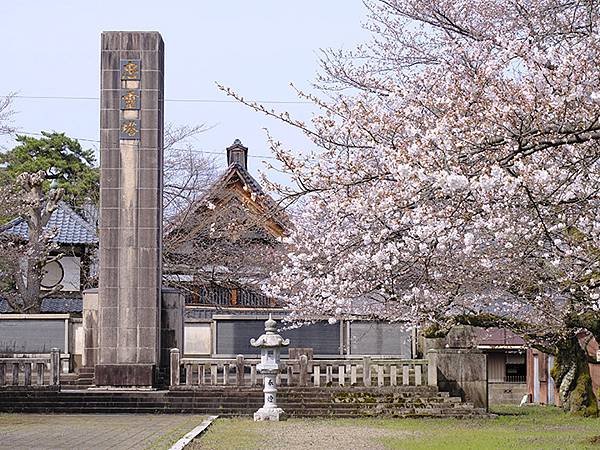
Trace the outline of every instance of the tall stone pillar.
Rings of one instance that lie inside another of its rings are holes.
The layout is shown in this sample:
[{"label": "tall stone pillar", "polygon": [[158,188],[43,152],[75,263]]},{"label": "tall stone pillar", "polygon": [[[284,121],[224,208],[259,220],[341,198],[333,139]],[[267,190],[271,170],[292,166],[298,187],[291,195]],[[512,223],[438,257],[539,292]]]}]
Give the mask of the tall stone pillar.
[{"label": "tall stone pillar", "polygon": [[164,48],[161,36],[156,32],[103,32],[101,39],[101,130],[100,153],[101,184],[100,205],[100,262],[98,300],[98,352],[94,382],[99,386],[153,386],[160,353],[160,313],[161,275],[163,132],[163,94]]}]

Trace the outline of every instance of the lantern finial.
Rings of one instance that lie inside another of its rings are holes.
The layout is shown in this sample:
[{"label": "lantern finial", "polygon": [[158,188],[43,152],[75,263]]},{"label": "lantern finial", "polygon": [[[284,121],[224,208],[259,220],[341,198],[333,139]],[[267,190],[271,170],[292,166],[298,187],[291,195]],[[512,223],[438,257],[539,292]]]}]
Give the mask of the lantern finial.
[{"label": "lantern finial", "polygon": [[276,321],[272,319],[272,317],[271,313],[269,313],[269,317],[267,321],[265,323],[265,331],[268,333],[273,333],[278,329],[276,328],[277,324]]}]

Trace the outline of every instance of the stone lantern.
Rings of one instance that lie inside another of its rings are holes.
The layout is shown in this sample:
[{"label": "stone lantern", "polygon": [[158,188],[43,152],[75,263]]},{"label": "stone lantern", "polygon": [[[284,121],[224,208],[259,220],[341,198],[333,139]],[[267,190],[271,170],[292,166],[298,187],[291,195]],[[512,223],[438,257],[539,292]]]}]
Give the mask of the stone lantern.
[{"label": "stone lantern", "polygon": [[283,409],[277,407],[276,400],[277,389],[276,382],[276,377],[280,369],[280,354],[281,348],[289,345],[289,339],[283,339],[276,331],[276,322],[269,314],[269,318],[265,323],[265,334],[261,335],[258,339],[251,339],[250,344],[254,347],[261,348],[261,362],[256,366],[259,373],[263,374],[264,382],[264,405],[254,415],[254,421],[260,421],[266,420],[275,421],[284,420],[285,418]]}]

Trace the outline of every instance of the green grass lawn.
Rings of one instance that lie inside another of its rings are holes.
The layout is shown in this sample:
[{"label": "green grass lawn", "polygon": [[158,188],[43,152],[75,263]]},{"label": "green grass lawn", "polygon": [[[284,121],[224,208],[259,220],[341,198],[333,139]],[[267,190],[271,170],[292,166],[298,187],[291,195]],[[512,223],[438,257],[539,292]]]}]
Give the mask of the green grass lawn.
[{"label": "green grass lawn", "polygon": [[573,417],[554,407],[498,407],[492,411],[498,414],[497,418],[471,420],[451,419],[305,419],[295,419],[277,423],[257,423],[249,419],[218,419],[204,435],[192,443],[191,449],[285,449],[374,449],[566,449],[600,448],[600,419]]}]

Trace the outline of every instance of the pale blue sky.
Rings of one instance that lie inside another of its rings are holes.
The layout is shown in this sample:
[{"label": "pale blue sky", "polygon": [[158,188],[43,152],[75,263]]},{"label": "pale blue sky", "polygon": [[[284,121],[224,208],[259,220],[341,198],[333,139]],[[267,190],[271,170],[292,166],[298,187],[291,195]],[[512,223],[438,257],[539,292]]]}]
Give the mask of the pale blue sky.
[{"label": "pale blue sky", "polygon": [[[297,100],[289,82],[301,88],[309,88],[318,70],[319,48],[349,48],[366,39],[367,34],[361,27],[366,11],[360,0],[244,1],[177,1],[137,0],[75,1],[59,0],[15,1],[1,0],[0,5],[2,62],[0,73],[0,95],[15,91],[24,96],[54,96],[99,97],[99,55],[100,33],[104,30],[151,30],[160,32],[165,42],[165,99],[228,99],[215,85],[215,80],[234,89],[248,98],[279,101]],[[280,140],[301,150],[308,145],[298,132],[236,103],[192,103],[166,102],[166,121],[178,124],[207,124],[215,127],[199,136],[194,144],[198,150],[221,152],[237,138],[250,148],[250,155],[269,155],[264,127]],[[94,100],[16,99],[14,123],[19,129],[29,132],[44,130],[63,131],[73,137],[98,140],[99,102]],[[309,118],[312,110],[311,104],[273,105],[285,109],[303,119]],[[250,163],[254,175],[262,165],[260,158],[251,158]],[[12,146],[11,140],[3,139],[0,143],[4,148]],[[97,149],[95,142],[81,142]]]}]

